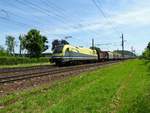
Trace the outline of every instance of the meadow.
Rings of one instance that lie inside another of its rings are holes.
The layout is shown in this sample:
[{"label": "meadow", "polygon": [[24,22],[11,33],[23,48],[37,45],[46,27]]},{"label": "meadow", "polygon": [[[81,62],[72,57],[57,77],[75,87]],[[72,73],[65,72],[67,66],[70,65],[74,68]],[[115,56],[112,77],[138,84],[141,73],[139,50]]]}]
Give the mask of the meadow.
[{"label": "meadow", "polygon": [[146,63],[142,60],[136,60],[131,60],[120,62],[122,63],[115,64],[89,72],[85,72],[77,76],[71,77],[66,79],[62,81],[58,81],[52,85],[44,85],[41,87],[35,89],[12,93],[12,94],[2,97],[0,97],[0,113],[6,113],[4,112],[11,113],[150,113],[150,70]]}]

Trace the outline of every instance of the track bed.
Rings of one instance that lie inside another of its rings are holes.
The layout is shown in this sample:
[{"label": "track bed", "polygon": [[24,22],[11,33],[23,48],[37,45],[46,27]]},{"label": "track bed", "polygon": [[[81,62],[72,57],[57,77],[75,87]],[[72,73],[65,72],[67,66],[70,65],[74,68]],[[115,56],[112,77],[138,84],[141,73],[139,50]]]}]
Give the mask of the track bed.
[{"label": "track bed", "polygon": [[12,70],[13,69],[8,69],[1,71],[0,76],[0,95],[4,95],[9,93],[13,91],[20,90],[32,87],[35,87],[45,83],[52,83],[53,81],[62,79],[69,76],[76,75],[77,75],[82,72],[94,70],[94,69],[108,65],[119,62],[117,61],[110,61],[108,62],[95,63],[89,64],[80,65],[65,67],[47,66],[38,67],[30,68],[25,68],[19,69],[19,68]]}]

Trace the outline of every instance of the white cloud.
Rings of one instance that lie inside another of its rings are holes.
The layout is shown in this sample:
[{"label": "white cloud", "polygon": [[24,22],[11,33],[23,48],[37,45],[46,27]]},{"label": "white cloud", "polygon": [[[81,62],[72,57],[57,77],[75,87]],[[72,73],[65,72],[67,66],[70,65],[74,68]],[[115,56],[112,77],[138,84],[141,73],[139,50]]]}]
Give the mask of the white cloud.
[{"label": "white cloud", "polygon": [[61,33],[65,34],[74,32],[89,31],[103,30],[107,31],[111,29],[113,24],[113,26],[115,26],[124,27],[125,25],[128,26],[133,26],[138,27],[138,26],[140,27],[145,25],[149,25],[150,23],[150,7],[142,8],[144,7],[140,7],[137,9],[138,8],[131,10],[130,10],[123,12],[117,13],[119,14],[112,17],[107,19],[108,20],[101,18],[102,19],[96,18],[94,18],[90,20],[86,20],[86,21],[74,26],[71,25],[67,27],[58,27],[54,29],[46,30],[44,30],[46,34],[50,34],[48,33],[51,32],[55,34],[63,34]]},{"label": "white cloud", "polygon": [[150,12],[150,8],[140,8],[138,9],[137,9],[130,11],[127,12],[119,15],[113,18],[113,20],[116,24],[123,25],[130,25],[141,26],[145,25],[150,24],[150,14],[149,16]]}]

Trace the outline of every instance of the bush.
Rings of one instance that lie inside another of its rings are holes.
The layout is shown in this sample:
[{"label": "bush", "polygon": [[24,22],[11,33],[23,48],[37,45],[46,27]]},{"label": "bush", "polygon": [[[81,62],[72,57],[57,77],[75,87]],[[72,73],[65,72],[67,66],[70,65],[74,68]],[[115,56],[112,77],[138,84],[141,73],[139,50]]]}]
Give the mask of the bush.
[{"label": "bush", "polygon": [[0,57],[0,65],[13,65],[22,64],[35,63],[40,63],[49,62],[49,58],[43,57],[39,58],[35,58],[21,57]]},{"label": "bush", "polygon": [[10,56],[9,53],[4,50],[0,50],[0,56]]},{"label": "bush", "polygon": [[150,48],[146,48],[142,55],[143,57],[144,58],[148,60],[150,60]]},{"label": "bush", "polygon": [[150,70],[150,60],[147,64],[147,65]]}]

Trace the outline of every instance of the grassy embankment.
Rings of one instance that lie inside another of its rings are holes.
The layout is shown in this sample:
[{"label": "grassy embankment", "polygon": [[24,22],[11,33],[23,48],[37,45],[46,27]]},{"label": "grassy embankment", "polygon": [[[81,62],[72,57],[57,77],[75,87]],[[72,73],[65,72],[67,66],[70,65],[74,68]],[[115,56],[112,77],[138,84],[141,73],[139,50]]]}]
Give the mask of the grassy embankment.
[{"label": "grassy embankment", "polygon": [[8,56],[6,57],[0,57],[0,68],[7,68],[22,67],[28,67],[33,66],[44,65],[49,64],[49,58],[43,57],[39,58],[35,58],[23,57],[18,57]]},{"label": "grassy embankment", "polygon": [[126,61],[122,63],[112,65],[104,68],[98,69],[95,71],[87,73],[84,73],[79,76],[73,77],[63,81],[55,83],[53,86],[44,86],[45,88],[34,89],[33,91],[26,91],[9,95],[0,99],[0,103],[1,107],[0,112],[5,113],[3,112],[12,113],[23,113],[21,112],[30,113],[150,113],[150,72],[144,62],[139,60],[129,60],[131,61]]}]

